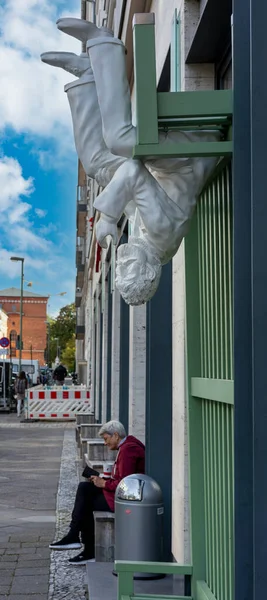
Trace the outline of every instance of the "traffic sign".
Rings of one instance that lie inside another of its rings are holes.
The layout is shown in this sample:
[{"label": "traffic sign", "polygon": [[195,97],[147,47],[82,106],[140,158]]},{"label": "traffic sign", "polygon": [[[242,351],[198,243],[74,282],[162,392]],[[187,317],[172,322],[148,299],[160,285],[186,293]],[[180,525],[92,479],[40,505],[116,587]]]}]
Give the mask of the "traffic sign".
[{"label": "traffic sign", "polygon": [[6,337],[2,337],[0,340],[0,346],[5,348],[9,346],[10,343],[8,338]]},{"label": "traffic sign", "polygon": [[4,348],[0,349],[0,356],[9,356],[9,349],[2,349]]}]

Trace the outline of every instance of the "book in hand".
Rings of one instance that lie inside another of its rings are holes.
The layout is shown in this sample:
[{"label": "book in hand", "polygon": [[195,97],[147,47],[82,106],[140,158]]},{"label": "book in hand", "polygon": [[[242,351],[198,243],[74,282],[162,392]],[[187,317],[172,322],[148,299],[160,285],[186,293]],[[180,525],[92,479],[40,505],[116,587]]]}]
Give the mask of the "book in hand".
[{"label": "book in hand", "polygon": [[99,472],[91,468],[90,468],[87,464],[82,473],[82,477],[89,479],[92,476],[99,476]]}]

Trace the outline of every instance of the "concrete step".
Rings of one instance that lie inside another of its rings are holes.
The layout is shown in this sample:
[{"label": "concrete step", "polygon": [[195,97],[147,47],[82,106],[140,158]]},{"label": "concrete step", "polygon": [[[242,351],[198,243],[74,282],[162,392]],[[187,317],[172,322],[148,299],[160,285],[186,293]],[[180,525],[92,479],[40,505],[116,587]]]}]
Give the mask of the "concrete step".
[{"label": "concrete step", "polygon": [[115,517],[114,513],[110,512],[100,511],[94,511],[95,535],[95,558],[97,562],[114,562],[115,535]]},{"label": "concrete step", "polygon": [[95,423],[95,418],[94,414],[90,413],[85,413],[81,414],[76,414],[76,419],[77,425],[84,424],[91,424]]},{"label": "concrete step", "polygon": [[97,470],[99,473],[103,473],[104,464],[108,464],[112,466],[113,466],[114,462],[115,461],[102,461],[98,460],[94,461],[93,460],[89,460],[88,455],[86,452],[84,455],[84,460],[86,465],[87,465],[93,469]]},{"label": "concrete step", "polygon": [[[118,596],[118,578],[113,575],[113,564],[109,562],[96,562],[86,564],[86,578],[90,600],[103,600],[104,598],[108,598],[108,600],[117,600]],[[154,580],[150,580],[134,581],[134,593],[142,595],[149,594],[157,596],[170,597],[174,595],[177,596],[184,596],[184,577],[168,575],[164,579]]]},{"label": "concrete step", "polygon": [[89,460],[88,455],[86,452],[84,455],[84,460],[86,465],[87,465],[93,469],[97,470],[99,473],[103,473],[103,469],[104,463],[105,461],[96,460],[96,461]]},{"label": "concrete step", "polygon": [[94,439],[98,438],[98,433],[102,425],[103,424],[95,424],[97,423],[91,424],[87,424],[81,423],[79,427],[80,433],[81,438]]},{"label": "concrete step", "polygon": [[[105,446],[104,441],[99,439],[94,439],[88,440],[85,448],[84,453],[87,453],[89,460],[96,461],[96,460],[105,461],[109,461],[114,462],[116,457],[117,451],[113,451],[109,449]],[[85,447],[85,443],[83,441],[84,445]]]}]

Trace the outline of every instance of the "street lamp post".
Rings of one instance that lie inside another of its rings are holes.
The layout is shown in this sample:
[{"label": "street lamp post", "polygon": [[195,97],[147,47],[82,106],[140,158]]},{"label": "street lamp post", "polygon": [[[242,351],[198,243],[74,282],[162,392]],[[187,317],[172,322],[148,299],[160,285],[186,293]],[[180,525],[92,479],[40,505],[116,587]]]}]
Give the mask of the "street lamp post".
[{"label": "street lamp post", "polygon": [[22,340],[22,334],[23,314],[23,290],[24,270],[24,258],[14,256],[9,259],[12,261],[17,262],[21,262],[21,280],[20,301],[20,333],[19,354],[19,373],[21,370],[22,348],[23,343]]}]

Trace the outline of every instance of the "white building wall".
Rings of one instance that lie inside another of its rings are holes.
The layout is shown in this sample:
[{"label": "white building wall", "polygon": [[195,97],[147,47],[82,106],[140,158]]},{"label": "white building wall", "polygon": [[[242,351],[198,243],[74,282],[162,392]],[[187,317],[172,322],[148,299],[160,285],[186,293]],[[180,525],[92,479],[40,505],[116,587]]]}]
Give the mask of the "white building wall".
[{"label": "white building wall", "polygon": [[112,356],[111,371],[111,415],[114,420],[119,420],[119,405],[120,383],[120,301],[120,295],[116,287],[112,293],[112,345],[111,352]]},{"label": "white building wall", "polygon": [[102,287],[105,291],[105,299],[103,305],[103,316],[102,339],[102,383],[101,381],[102,389],[102,411],[101,422],[105,423],[107,419],[107,373],[108,347],[108,317],[109,319],[108,310],[108,284],[106,280]]},{"label": "white building wall", "polygon": [[91,409],[95,414],[95,393],[96,383],[95,372],[96,350],[96,341],[95,328],[96,330],[95,324],[96,320],[95,309],[95,304],[94,297],[92,297],[92,307],[91,330],[91,371],[90,376],[91,380],[90,393],[90,399]]},{"label": "white building wall", "polygon": [[134,435],[145,443],[145,425],[146,403],[146,304],[138,307],[130,306],[129,317],[129,433]]},{"label": "white building wall", "polygon": [[100,346],[101,342],[100,333],[100,325],[101,311],[100,300],[97,294],[96,301],[96,365],[95,374],[94,397],[95,417],[98,421],[100,418],[100,410],[99,399],[101,386],[100,375]]}]

